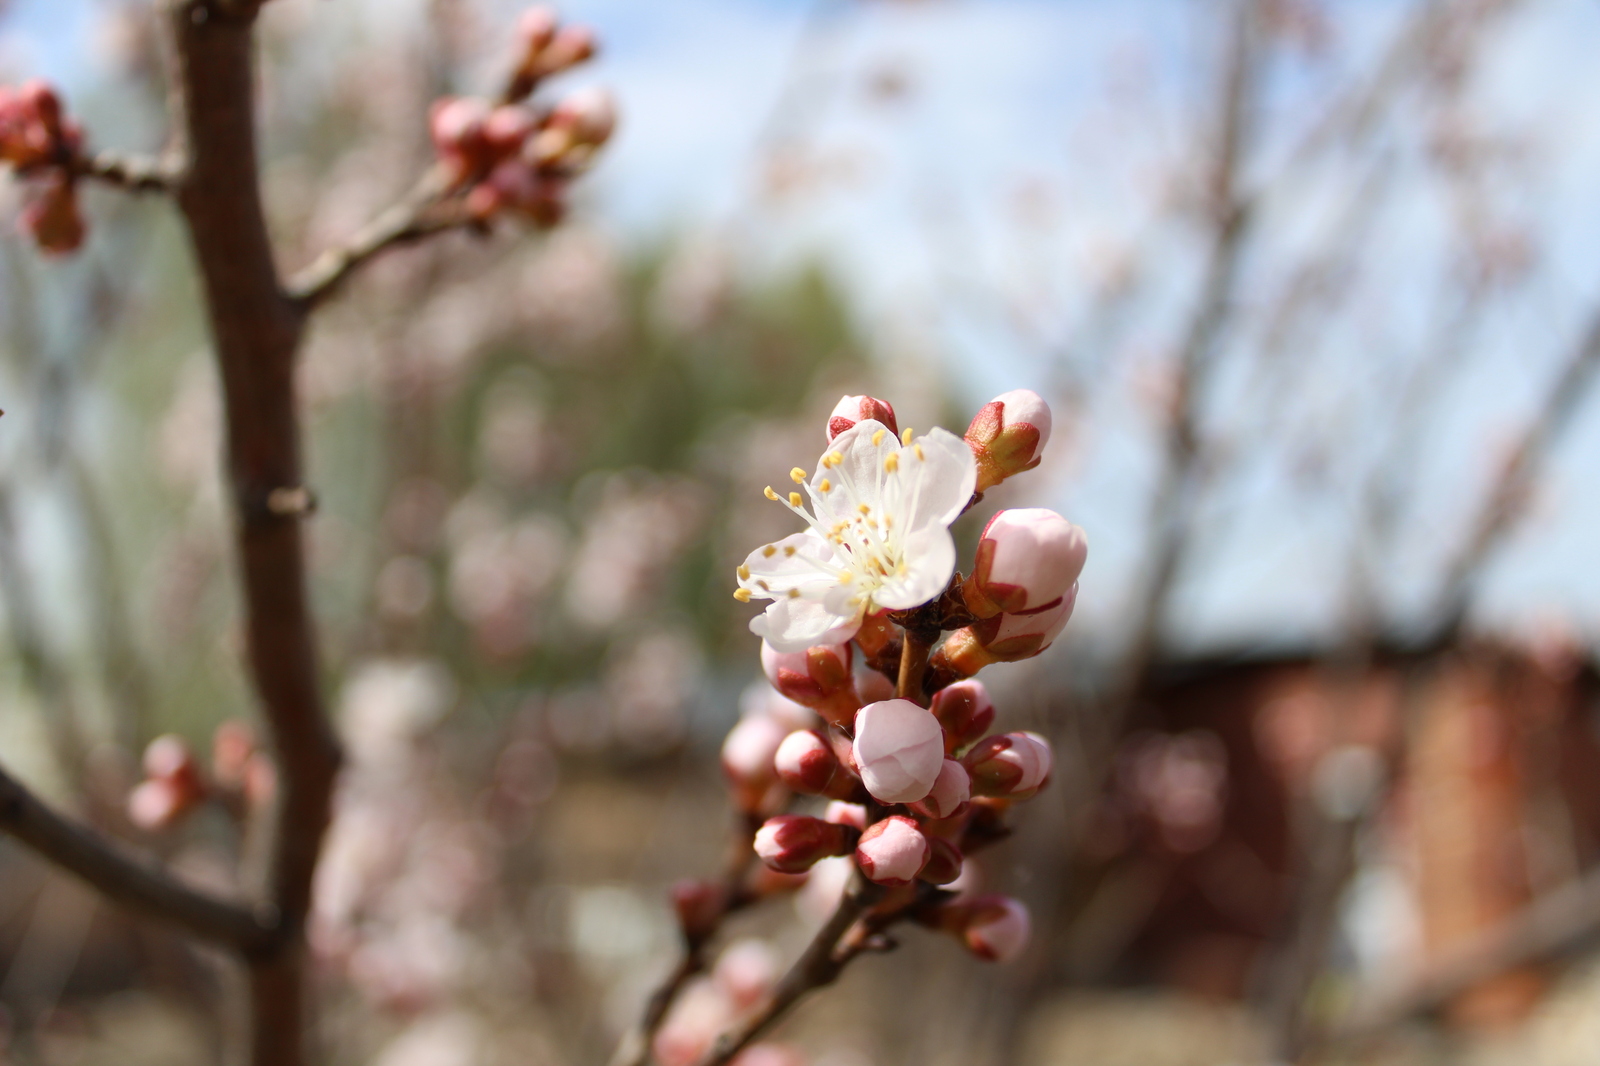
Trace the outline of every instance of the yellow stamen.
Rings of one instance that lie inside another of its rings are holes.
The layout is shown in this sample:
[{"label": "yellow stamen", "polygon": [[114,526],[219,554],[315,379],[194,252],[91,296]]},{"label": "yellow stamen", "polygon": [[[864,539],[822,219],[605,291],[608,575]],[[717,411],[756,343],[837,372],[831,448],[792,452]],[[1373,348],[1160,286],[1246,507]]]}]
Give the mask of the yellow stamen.
[{"label": "yellow stamen", "polygon": [[751,572],[748,566],[741,564],[737,569],[737,575],[742,580],[749,580],[751,576]]},{"label": "yellow stamen", "polygon": [[897,471],[899,463],[898,457],[898,453],[890,453],[886,458],[884,464],[886,472],[893,473]]},{"label": "yellow stamen", "polygon": [[788,497],[791,506],[798,508],[802,502],[802,498],[800,492],[790,492]]},{"label": "yellow stamen", "polygon": [[786,557],[792,557],[795,553],[796,549],[792,546],[786,546],[784,549],[784,553]]},{"label": "yellow stamen", "polygon": [[787,598],[793,599],[800,598],[801,594],[797,588],[790,588],[787,593]]},{"label": "yellow stamen", "polygon": [[925,460],[925,454],[923,448],[919,443],[913,446],[914,453],[919,460]]},{"label": "yellow stamen", "polygon": [[776,546],[770,544],[763,547],[762,553],[764,557],[769,558],[775,554],[777,550]]},{"label": "yellow stamen", "polygon": [[901,434],[901,440],[904,445],[910,445],[913,437],[913,429],[910,427],[906,427]]},{"label": "yellow stamen", "polygon": [[746,588],[739,588],[734,591],[733,596],[736,600],[742,603],[747,603],[751,601],[752,595],[751,591]]},{"label": "yellow stamen", "polygon": [[832,466],[836,467],[842,464],[844,458],[841,452],[837,451],[829,452],[828,458]]},{"label": "yellow stamen", "polygon": [[823,478],[818,487],[821,493],[826,494],[830,492],[832,487],[830,479]]},{"label": "yellow stamen", "polygon": [[757,579],[756,584],[764,591],[772,591],[770,586],[764,579]]},{"label": "yellow stamen", "polygon": [[773,501],[777,501],[779,498],[776,492],[771,486],[766,486],[763,491],[766,498]]},{"label": "yellow stamen", "polygon": [[870,506],[865,503],[858,505],[859,512],[864,516],[870,513]]},{"label": "yellow stamen", "polygon": [[886,430],[880,429],[873,434],[872,443],[875,446],[879,446],[887,433]]},{"label": "yellow stamen", "polygon": [[848,584],[853,580],[853,572],[849,571],[841,571],[839,574],[839,580],[841,583]]},{"label": "yellow stamen", "polygon": [[792,481],[797,484],[801,484],[805,481],[806,477],[805,471],[797,467],[791,470],[790,475]]}]

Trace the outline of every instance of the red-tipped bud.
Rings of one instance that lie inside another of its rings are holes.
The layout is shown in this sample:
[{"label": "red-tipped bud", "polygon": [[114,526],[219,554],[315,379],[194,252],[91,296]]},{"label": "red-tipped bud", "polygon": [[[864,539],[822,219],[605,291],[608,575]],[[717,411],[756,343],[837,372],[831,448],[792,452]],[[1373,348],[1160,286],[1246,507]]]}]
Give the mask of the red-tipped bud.
[{"label": "red-tipped bud", "polygon": [[867,827],[855,849],[855,860],[863,875],[875,883],[892,887],[910,885],[927,863],[931,853],[929,842],[913,819],[899,815],[893,815]]},{"label": "red-tipped bud", "polygon": [[887,402],[868,396],[843,396],[831,413],[826,428],[826,440],[830,441],[860,421],[873,420],[880,422],[898,436],[899,431],[894,410]]},{"label": "red-tipped bud", "polygon": [[481,126],[481,137],[489,152],[494,158],[501,159],[514,155],[535,132],[538,124],[537,116],[528,108],[518,105],[503,105],[494,108],[483,118]]},{"label": "red-tipped bud", "polygon": [[1015,390],[997,397],[984,406],[971,422],[965,436],[974,453],[978,467],[977,492],[986,491],[1013,475],[1037,466],[1051,430],[1051,414],[1048,406],[1038,394],[1028,390]]},{"label": "red-tipped bud", "polygon": [[1013,898],[999,895],[985,895],[966,902],[953,902],[940,909],[937,918],[939,928],[956,936],[978,957],[987,961],[1007,962],[1017,958],[1026,947],[1031,934],[1030,916],[1025,906]]},{"label": "red-tipped bud", "polygon": [[865,805],[833,799],[826,807],[824,813],[824,820],[837,824],[848,826],[861,830],[867,828],[867,811]]},{"label": "red-tipped bud", "polygon": [[720,883],[698,880],[683,880],[674,885],[670,891],[672,903],[685,937],[692,942],[701,942],[713,935],[727,909],[728,902],[726,889]]},{"label": "red-tipped bud", "polygon": [[970,776],[972,795],[1019,799],[1031,797],[1048,781],[1053,765],[1053,753],[1047,740],[1035,733],[1024,732],[1006,734],[985,739],[973,748],[962,761]]},{"label": "red-tipped bud", "polygon": [[953,817],[965,809],[970,799],[971,789],[969,774],[960,762],[946,758],[943,763],[932,789],[923,800],[913,804],[913,809],[936,820]]},{"label": "red-tipped bud", "polygon": [[849,644],[818,645],[801,652],[779,652],[764,641],[761,652],[762,666],[770,682],[785,697],[815,710],[831,723],[847,723],[861,705],[855,689],[851,672],[852,651]]},{"label": "red-tipped bud", "polygon": [[980,680],[965,680],[946,686],[932,698],[931,711],[940,722],[945,732],[947,754],[958,753],[985,735],[995,720],[995,708],[986,688]]},{"label": "red-tipped bud", "polygon": [[164,779],[150,779],[142,782],[129,793],[126,808],[127,817],[134,825],[147,831],[155,831],[168,828],[177,823],[192,806],[182,791],[171,782]]},{"label": "red-tipped bud", "polygon": [[852,773],[842,765],[837,753],[827,739],[813,731],[803,730],[790,733],[777,749],[774,760],[777,774],[788,787],[803,794],[829,796],[839,800],[856,794],[859,783]]},{"label": "red-tipped bud", "polygon": [[918,879],[935,885],[944,886],[956,881],[962,873],[964,860],[958,848],[949,841],[936,837],[928,837],[930,852],[929,860],[920,873]]},{"label": "red-tipped bud", "polygon": [[1077,595],[1075,584],[1061,599],[1036,610],[1017,614],[1003,613],[953,632],[935,653],[931,662],[937,671],[962,678],[971,677],[986,666],[996,663],[1021,661],[1038,655],[1049,647],[1070,619]]},{"label": "red-tipped bud", "polygon": [[19,220],[21,228],[30,235],[42,251],[54,254],[63,254],[76,250],[82,243],[86,235],[86,225],[79,209],[74,181],[67,174],[53,171],[46,184],[24,209]]},{"label": "red-tipped bud", "polygon": [[865,706],[856,714],[852,754],[862,780],[869,792],[882,803],[909,803],[923,799],[933,787],[944,762],[944,735],[939,723],[929,711],[908,700],[894,699]]},{"label": "red-tipped bud", "polygon": [[129,794],[127,809],[128,817],[136,825],[149,831],[168,827],[200,803],[207,793],[198,762],[186,742],[174,735],[164,735],[151,742],[142,757],[146,779]]},{"label": "red-tipped bud", "polygon": [[779,815],[766,821],[755,836],[754,849],[766,866],[782,873],[802,873],[822,858],[849,853],[856,834],[845,826],[802,815]]},{"label": "red-tipped bud", "polygon": [[742,718],[727,735],[721,750],[721,763],[735,803],[742,811],[755,812],[771,809],[774,786],[779,778],[774,764],[775,756],[787,733],[784,724],[764,715],[753,715]]},{"label": "red-tipped bud", "polygon": [[1039,508],[1001,510],[992,517],[985,528],[976,551],[974,570],[963,585],[963,598],[974,615],[987,619],[1002,612],[1021,613],[1038,609],[1062,599],[1075,584],[1086,562],[1087,542],[1084,531],[1051,510]]},{"label": "red-tipped bud", "polygon": [[570,94],[556,104],[549,117],[547,128],[566,131],[575,145],[598,146],[608,140],[615,129],[617,118],[615,99],[610,92],[601,87],[589,87]]},{"label": "red-tipped bud", "polygon": [[435,101],[430,109],[429,130],[436,154],[448,170],[453,182],[462,182],[485,169],[494,158],[485,135],[485,126],[492,110],[486,100],[470,97],[446,97]]},{"label": "red-tipped bud", "polygon": [[535,5],[524,10],[518,18],[515,33],[521,56],[536,55],[550,45],[557,31],[559,22],[555,9],[545,5]]}]

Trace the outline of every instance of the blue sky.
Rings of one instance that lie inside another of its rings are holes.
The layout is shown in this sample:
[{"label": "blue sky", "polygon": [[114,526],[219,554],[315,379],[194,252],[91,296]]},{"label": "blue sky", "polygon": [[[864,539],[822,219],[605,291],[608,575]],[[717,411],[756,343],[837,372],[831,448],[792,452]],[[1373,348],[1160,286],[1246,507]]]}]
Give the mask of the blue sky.
[{"label": "blue sky", "polygon": [[[1203,247],[1194,229],[1151,208],[1190,176],[1180,166],[1200,136],[1218,40],[1203,6],[1180,0],[933,0],[832,5],[842,13],[820,19],[813,4],[772,0],[580,0],[563,11],[600,29],[605,55],[582,79],[612,85],[625,109],[620,136],[599,174],[593,208],[601,225],[629,238],[700,229],[723,235],[754,268],[817,255],[837,267],[883,348],[933,361],[973,401],[1014,386],[1054,387],[1060,348],[1086,337],[1097,280],[1122,256],[1146,265],[1134,321],[1120,327],[1073,454],[1060,447],[1036,488],[1091,532],[1095,594],[1081,599],[1084,616],[1113,625],[1141,558],[1144,490],[1155,467],[1148,390],[1188,312]],[[1408,497],[1407,525],[1381,589],[1399,610],[1425,603],[1440,545],[1459,539],[1490,460],[1527,415],[1600,294],[1600,66],[1591,61],[1600,8],[1573,0],[1529,2],[1499,25],[1462,99],[1473,129],[1512,143],[1514,159],[1485,169],[1483,194],[1502,220],[1537,236],[1537,266],[1520,289],[1484,317],[1439,400],[1425,445],[1410,453],[1422,473]],[[1438,330],[1461,219],[1418,153],[1436,116],[1421,108],[1399,116],[1375,143],[1394,160],[1361,262],[1356,314],[1335,315],[1288,351],[1298,386],[1276,400],[1281,433],[1326,430],[1335,450],[1377,454],[1397,413],[1388,405],[1408,359]],[[1344,596],[1342,535],[1355,485],[1300,491],[1289,458],[1267,450],[1245,459],[1207,505],[1216,533],[1201,545],[1204,577],[1182,588],[1182,631],[1208,643],[1297,638],[1322,632]],[[1336,233],[1369,155],[1337,156],[1286,180],[1278,177],[1287,148],[1324,115],[1328,89],[1370,67],[1412,4],[1350,0],[1332,6],[1333,51],[1275,61],[1251,182],[1272,182],[1260,250],[1247,261],[1240,306],[1264,308],[1282,281],[1282,265]],[[1600,629],[1600,568],[1588,562],[1600,527],[1600,505],[1588,489],[1600,457],[1600,405],[1590,401],[1578,430],[1563,445],[1536,508],[1490,576],[1481,617],[1500,626],[1559,616],[1592,636]],[[14,0],[0,62],[72,83],[95,76],[92,0]],[[823,175],[805,195],[779,204],[760,201],[756,159],[786,86],[807,102],[797,130]],[[1256,421],[1273,374],[1247,356],[1222,375],[1208,412],[1217,429],[1234,430],[1232,404]],[[265,18],[406,20],[416,0],[274,0]],[[903,99],[874,99],[868,90],[891,72],[911,89]]]}]

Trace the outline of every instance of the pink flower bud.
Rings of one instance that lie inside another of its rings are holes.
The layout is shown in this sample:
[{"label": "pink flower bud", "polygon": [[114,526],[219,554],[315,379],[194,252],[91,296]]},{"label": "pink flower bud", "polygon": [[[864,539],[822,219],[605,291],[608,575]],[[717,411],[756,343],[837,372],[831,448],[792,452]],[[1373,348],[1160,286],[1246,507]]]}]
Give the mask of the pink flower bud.
[{"label": "pink flower bud", "polygon": [[785,727],[777,721],[764,715],[743,717],[726,736],[721,751],[721,762],[736,804],[741,810],[753,812],[768,808],[769,794],[778,778],[774,763],[776,754],[787,735]]},{"label": "pink flower bud", "polygon": [[957,847],[948,841],[938,837],[928,837],[930,848],[930,857],[917,879],[936,885],[945,886],[956,881],[961,875],[964,864],[963,856]]},{"label": "pink flower bud", "polygon": [[1028,390],[1014,390],[997,397],[984,406],[971,422],[965,436],[974,453],[978,466],[977,492],[984,492],[1013,475],[1037,466],[1051,430],[1051,414],[1048,406],[1038,394]]},{"label": "pink flower bud", "polygon": [[928,840],[913,819],[900,815],[892,815],[870,826],[861,836],[855,850],[855,859],[864,876],[875,883],[892,887],[904,886],[911,883],[927,863],[931,852]]},{"label": "pink flower bud", "polygon": [[986,666],[999,662],[1016,662],[1036,656],[1048,648],[1070,619],[1079,588],[1075,584],[1062,599],[1032,611],[1014,614],[1002,613],[952,633],[940,647],[931,661],[937,671],[963,678],[970,677]]},{"label": "pink flower bud", "polygon": [[712,979],[737,1011],[747,1010],[770,991],[778,976],[777,962],[770,944],[758,938],[747,937],[736,941],[723,952],[713,971]]},{"label": "pink flower bud", "polygon": [[827,806],[824,812],[824,820],[837,824],[849,826],[863,831],[867,826],[867,813],[865,805],[833,799]]},{"label": "pink flower bud", "polygon": [[781,815],[768,819],[756,834],[753,849],[767,866],[782,873],[799,873],[808,869],[819,860],[828,856],[848,854],[855,834],[847,827],[802,815]]},{"label": "pink flower bud", "polygon": [[875,420],[889,428],[895,434],[899,433],[894,410],[887,402],[868,396],[845,396],[837,404],[830,415],[826,429],[827,440],[831,442],[836,437],[860,421]]},{"label": "pink flower bud", "polygon": [[779,652],[764,641],[761,650],[762,666],[770,682],[785,697],[815,710],[829,721],[837,723],[847,722],[860,706],[851,674],[852,651],[849,644],[818,645],[801,652]]},{"label": "pink flower bud", "polygon": [[1063,598],[1076,582],[1086,560],[1087,543],[1084,531],[1051,510],[1039,508],[1001,510],[990,519],[977,546],[974,570],[963,586],[963,596],[970,611],[984,619],[1003,612],[1022,613],[1043,607]]},{"label": "pink flower bud", "polygon": [[75,186],[71,178],[63,172],[52,172],[51,178],[24,209],[19,220],[21,228],[30,235],[41,250],[53,254],[63,254],[76,250],[86,237],[86,226],[79,209]]},{"label": "pink flower bud", "polygon": [[987,733],[995,718],[995,708],[984,684],[976,680],[963,680],[947,686],[934,695],[930,709],[945,730],[947,754],[954,754],[969,746]]},{"label": "pink flower bud", "polygon": [[987,738],[974,747],[962,761],[970,776],[972,795],[1022,799],[1030,797],[1047,782],[1053,766],[1053,753],[1047,740],[1035,733],[1021,732]]},{"label": "pink flower bud", "polygon": [[673,906],[684,934],[692,942],[702,942],[713,934],[727,909],[728,901],[726,889],[715,881],[683,880],[674,885],[670,893]]},{"label": "pink flower bud", "polygon": [[969,775],[960,762],[947,758],[943,762],[933,787],[924,799],[914,804],[913,809],[936,820],[953,817],[964,809],[969,801],[971,792]]},{"label": "pink flower bud", "polygon": [[940,725],[930,712],[908,700],[894,699],[868,705],[857,712],[852,753],[867,790],[882,803],[908,803],[920,800],[928,795],[940,773],[944,759],[944,736]]},{"label": "pink flower bud", "polygon": [[939,923],[941,928],[959,937],[974,954],[987,961],[1008,962],[1018,957],[1026,947],[1031,933],[1030,916],[1025,906],[1013,898],[999,895],[987,895],[965,902],[952,903],[941,909]]},{"label": "pink flower bud", "polygon": [[774,762],[778,776],[793,790],[808,795],[824,795],[840,799],[848,798],[856,793],[859,783],[852,773],[842,765],[837,753],[828,740],[814,731],[804,730],[789,734],[776,751]]},{"label": "pink flower bud", "polygon": [[127,801],[126,812],[130,821],[139,828],[148,831],[155,831],[168,828],[176,823],[191,805],[179,787],[169,780],[160,778],[152,778],[142,782],[131,791]]},{"label": "pink flower bud", "polygon": [[481,125],[481,136],[490,153],[496,158],[503,158],[515,154],[535,131],[538,119],[530,109],[517,105],[503,105],[493,108],[483,119]]},{"label": "pink flower bud", "polygon": [[615,128],[617,118],[615,101],[611,93],[601,87],[589,87],[570,94],[556,104],[548,120],[549,127],[566,131],[575,145],[598,146],[608,140]]},{"label": "pink flower bud", "polygon": [[490,114],[490,105],[484,100],[471,97],[445,97],[434,102],[430,110],[429,123],[430,136],[439,159],[448,168],[452,181],[461,182],[478,173],[489,164],[491,156],[484,134],[484,126]]},{"label": "pink flower bud", "polygon": [[558,27],[558,18],[554,9],[545,5],[535,5],[524,10],[518,18],[515,32],[520,50],[525,55],[536,54],[548,46],[554,37]]}]

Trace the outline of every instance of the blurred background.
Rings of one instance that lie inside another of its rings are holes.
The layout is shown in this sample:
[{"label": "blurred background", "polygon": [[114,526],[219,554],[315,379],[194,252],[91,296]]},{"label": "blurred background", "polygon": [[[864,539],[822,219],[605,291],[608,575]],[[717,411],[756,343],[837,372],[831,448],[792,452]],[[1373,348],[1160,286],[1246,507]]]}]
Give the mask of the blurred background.
[{"label": "blurred background", "polygon": [[[319,882],[315,929],[329,1061],[398,1066],[602,1062],[678,950],[666,886],[716,869],[730,821],[715,753],[760,669],[730,573],[750,547],[789,530],[759,490],[820,452],[825,415],[844,392],[887,398],[905,425],[959,430],[992,394],[1027,386],[1052,402],[1056,428],[1041,468],[994,491],[958,529],[968,544],[996,508],[1049,505],[1088,529],[1092,551],[1073,625],[1044,657],[987,673],[1005,729],[1037,728],[1058,744],[1057,778],[982,867],[985,884],[1029,902],[1036,940],[1023,962],[995,969],[916,929],[893,955],[865,958],[779,1032],[789,1064],[1195,1065],[1281,1061],[1592,1065],[1600,1041],[1600,755],[1594,658],[1600,625],[1600,406],[1590,380],[1600,368],[1600,8],[1573,0],[680,0],[573,0],[561,13],[598,31],[603,55],[561,84],[610,86],[623,123],[559,229],[448,236],[383,258],[318,319],[302,370],[317,517],[310,527],[327,674],[351,757]],[[148,740],[174,732],[222,763],[250,747],[217,441],[219,412],[186,250],[168,204],[89,188],[90,242],[75,258],[44,260],[13,231],[16,189],[0,204],[0,757],[54,801],[220,887],[247,843],[225,802],[158,834],[136,830],[124,812]],[[272,0],[262,16],[265,184],[284,265],[302,265],[402,194],[430,158],[424,114],[440,94],[489,91],[510,51],[511,0]],[[6,842],[0,845],[0,1063],[185,1064],[217,1060],[224,975],[215,960],[102,904]],[[157,26],[138,0],[12,0],[0,5],[0,82],[55,80],[97,147],[155,150],[165,133]],[[739,919],[717,980],[734,988],[786,963],[822,918],[804,891]]]}]

